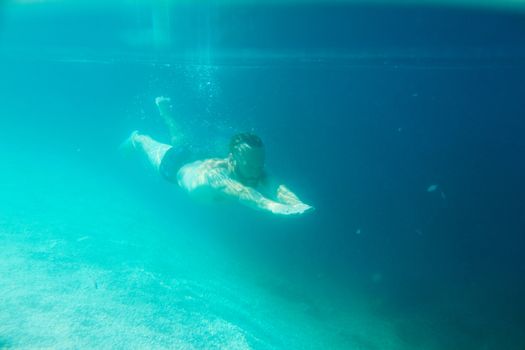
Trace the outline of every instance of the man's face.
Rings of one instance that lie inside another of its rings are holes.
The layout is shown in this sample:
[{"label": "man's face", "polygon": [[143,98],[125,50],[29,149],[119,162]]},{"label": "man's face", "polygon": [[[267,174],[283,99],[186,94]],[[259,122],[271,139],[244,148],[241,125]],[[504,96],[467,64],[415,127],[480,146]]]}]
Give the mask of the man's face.
[{"label": "man's face", "polygon": [[264,148],[260,147],[251,147],[246,144],[242,144],[237,147],[235,152],[232,154],[235,170],[240,176],[246,180],[251,181],[256,181],[260,179],[263,175],[264,171],[265,159],[265,153]]}]

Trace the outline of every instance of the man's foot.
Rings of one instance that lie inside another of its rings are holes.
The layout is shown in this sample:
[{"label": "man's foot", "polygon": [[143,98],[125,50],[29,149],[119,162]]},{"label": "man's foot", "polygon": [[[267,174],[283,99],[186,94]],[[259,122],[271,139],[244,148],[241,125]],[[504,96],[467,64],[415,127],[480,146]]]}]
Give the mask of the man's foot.
[{"label": "man's foot", "polygon": [[166,116],[170,114],[171,110],[171,99],[168,97],[160,96],[155,98],[155,104],[157,105],[159,112],[162,116]]},{"label": "man's foot", "polygon": [[134,130],[127,139],[120,144],[119,149],[120,151],[126,155],[128,155],[132,153],[136,148],[136,143],[135,145],[136,138],[139,134],[138,130]]}]

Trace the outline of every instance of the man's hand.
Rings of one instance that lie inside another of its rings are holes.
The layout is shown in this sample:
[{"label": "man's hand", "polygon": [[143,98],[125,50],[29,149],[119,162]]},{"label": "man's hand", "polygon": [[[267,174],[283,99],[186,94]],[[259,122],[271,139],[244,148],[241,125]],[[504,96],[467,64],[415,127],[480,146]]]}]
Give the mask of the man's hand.
[{"label": "man's hand", "polygon": [[313,210],[315,209],[313,207],[305,204],[304,203],[292,204],[291,205],[274,202],[270,202],[268,205],[268,210],[274,214],[283,215],[300,215]]},{"label": "man's hand", "polygon": [[280,204],[282,204],[286,207],[282,208],[279,208],[277,214],[290,215],[294,215],[303,214],[314,210],[314,208],[304,203],[291,191],[283,185],[279,185],[277,192],[277,198]]},{"label": "man's hand", "polygon": [[300,204],[302,203],[297,196],[286,187],[284,185],[280,185],[277,190],[277,198],[280,203],[291,205]]}]

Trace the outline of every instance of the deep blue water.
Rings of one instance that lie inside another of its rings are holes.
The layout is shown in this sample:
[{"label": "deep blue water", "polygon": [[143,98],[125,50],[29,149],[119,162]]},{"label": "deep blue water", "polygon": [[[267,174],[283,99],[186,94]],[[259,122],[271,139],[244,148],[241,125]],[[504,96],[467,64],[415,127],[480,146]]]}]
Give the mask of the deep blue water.
[{"label": "deep blue water", "polygon": [[[161,309],[141,320],[168,340],[148,343],[154,348],[263,348],[438,349],[523,349],[525,345],[525,261],[524,150],[525,13],[436,7],[277,5],[198,6],[187,4],[157,11],[170,19],[169,31],[151,40],[151,6],[76,6],[47,3],[0,7],[4,20],[0,32],[0,133],[4,163],[0,232],[12,260],[0,266],[16,275],[16,258],[24,256],[11,239],[32,251],[32,235],[84,242],[86,234],[97,239],[90,247],[63,254],[65,260],[114,272],[128,264],[157,275],[152,285],[133,285],[135,293],[122,302],[141,303]],[[116,148],[134,128],[167,142],[168,136],[152,101],[159,95],[170,96],[187,133],[211,153],[225,154],[228,137],[240,130],[255,130],[266,142],[269,170],[317,209],[313,214],[297,218],[278,218],[231,205],[212,207],[193,202],[134,160],[123,159]],[[240,329],[247,342],[233,343],[227,332],[217,339],[206,338],[194,319],[172,321],[183,328],[183,336],[156,324],[170,315],[173,307],[179,316],[208,311]],[[75,347],[75,333],[40,343],[12,325],[26,322],[22,314],[0,317],[0,339],[8,348]],[[208,286],[198,304],[178,304],[158,286],[182,278]],[[23,277],[0,285],[0,313],[26,307],[24,303],[13,307],[14,289],[24,294]],[[128,347],[144,348],[138,329],[122,326],[119,332],[128,335]],[[49,249],[41,262],[62,271],[64,266]],[[261,309],[245,315],[240,311],[259,297],[261,292]],[[368,330],[360,329],[364,315],[374,315]],[[104,285],[126,288],[108,277]],[[297,323],[294,334],[283,325]],[[114,239],[125,244],[115,252]],[[101,346],[95,340],[80,347]],[[229,304],[221,302],[228,288]],[[170,343],[171,336],[186,343]],[[115,340],[102,344],[114,348]],[[281,326],[278,311],[284,309]]]}]

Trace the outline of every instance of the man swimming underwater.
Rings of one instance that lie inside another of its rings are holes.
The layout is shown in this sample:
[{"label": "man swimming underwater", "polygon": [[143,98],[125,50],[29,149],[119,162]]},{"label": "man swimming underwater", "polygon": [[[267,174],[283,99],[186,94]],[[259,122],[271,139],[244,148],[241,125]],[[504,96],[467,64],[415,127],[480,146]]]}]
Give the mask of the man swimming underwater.
[{"label": "man swimming underwater", "polygon": [[189,147],[185,145],[184,138],[171,113],[170,99],[165,97],[157,97],[155,101],[161,116],[168,127],[171,135],[171,145],[160,143],[150,137],[134,131],[125,143],[129,147],[146,155],[149,162],[160,175],[168,181],[177,184],[191,195],[200,198],[211,200],[225,198],[229,198],[237,200],[242,204],[252,208],[266,211],[279,215],[299,215],[310,211],[314,208],[302,202],[296,195],[283,185],[274,184],[265,171],[265,153],[264,146],[260,138],[252,133],[242,133],[234,135],[231,139],[229,147],[229,153],[226,158],[194,159]]}]

